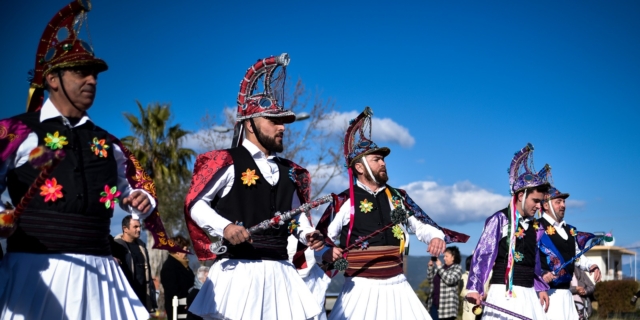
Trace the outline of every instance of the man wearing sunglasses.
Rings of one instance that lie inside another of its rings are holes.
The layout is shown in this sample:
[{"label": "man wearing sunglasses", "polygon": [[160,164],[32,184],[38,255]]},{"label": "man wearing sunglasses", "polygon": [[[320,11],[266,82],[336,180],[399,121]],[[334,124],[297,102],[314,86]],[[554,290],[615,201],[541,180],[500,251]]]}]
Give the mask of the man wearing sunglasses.
[{"label": "man wearing sunglasses", "polygon": [[[39,43],[26,113],[0,121],[0,193],[7,189],[14,207],[19,204],[33,184],[38,189],[17,219],[9,225],[3,220],[8,252],[0,264],[0,318],[51,319],[149,319],[149,313],[137,297],[112,255],[110,244],[110,222],[116,203],[137,219],[160,219],[154,211],[156,202],[150,190],[144,190],[143,185],[153,185],[119,141],[94,123],[87,113],[92,106],[96,95],[98,74],[107,70],[107,64],[94,56],[90,45],[78,38],[78,28],[82,25],[90,6],[89,1],[74,1],[58,12],[47,25]],[[41,172],[28,163],[35,154],[31,151],[38,146],[44,147],[47,152],[64,152],[64,157],[40,186],[33,183]],[[16,212],[0,204],[0,211],[8,217]],[[42,104],[45,89],[49,97]],[[153,220],[154,225],[161,226],[160,220]]]},{"label": "man wearing sunglasses", "polygon": [[[309,201],[310,178],[307,170],[288,160],[277,156],[284,148],[283,140],[285,125],[295,121],[295,115],[281,106],[282,96],[278,99],[275,90],[284,88],[272,88],[271,83],[284,78],[273,76],[276,69],[284,70],[289,61],[287,53],[280,56],[260,60],[247,71],[240,86],[235,132],[231,149],[215,150],[199,155],[196,161],[192,182],[185,204],[185,216],[196,254],[200,260],[215,260],[209,271],[208,278],[190,307],[190,312],[207,319],[309,319],[319,314],[320,309],[311,293],[288,259],[287,238],[291,235],[299,239],[300,243],[317,250],[323,246],[321,238],[304,215],[293,220],[284,221],[281,225],[251,234],[246,229]],[[224,250],[212,244],[208,236],[223,238]],[[263,92],[256,92],[256,83],[265,83]]]}]

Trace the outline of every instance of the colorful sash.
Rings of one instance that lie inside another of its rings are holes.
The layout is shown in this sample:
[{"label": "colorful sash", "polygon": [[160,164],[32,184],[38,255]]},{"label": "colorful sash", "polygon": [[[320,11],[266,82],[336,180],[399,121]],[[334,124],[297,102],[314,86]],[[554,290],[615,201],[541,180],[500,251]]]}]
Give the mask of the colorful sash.
[{"label": "colorful sash", "polygon": [[350,277],[355,277],[355,276],[371,278],[379,278],[383,279],[393,277],[403,273],[403,263],[402,254],[398,252],[397,247],[393,246],[374,246],[364,250],[355,250],[351,251],[347,259],[349,263],[348,267],[345,271],[345,276]]}]

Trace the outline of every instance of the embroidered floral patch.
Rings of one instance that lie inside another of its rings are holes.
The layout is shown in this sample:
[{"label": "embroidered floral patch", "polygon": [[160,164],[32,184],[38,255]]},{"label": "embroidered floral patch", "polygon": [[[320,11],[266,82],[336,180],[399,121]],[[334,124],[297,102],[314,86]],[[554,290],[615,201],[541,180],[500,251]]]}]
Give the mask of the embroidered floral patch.
[{"label": "embroidered floral patch", "polygon": [[517,234],[515,234],[518,239],[522,239],[524,236],[524,229],[522,227],[518,227],[518,231],[515,233]]},{"label": "embroidered floral patch", "polygon": [[45,135],[47,135],[44,139],[47,147],[51,148],[53,150],[59,149],[63,149],[64,146],[68,144],[67,138],[64,136],[59,135],[59,134],[58,130],[52,134],[48,133]]},{"label": "embroidered floral patch", "polygon": [[40,195],[45,197],[44,202],[50,202],[48,201],[54,202],[58,199],[63,198],[63,195],[61,191],[63,188],[63,186],[58,184],[56,178],[46,179],[44,185],[41,186],[40,189],[41,190]]},{"label": "embroidered floral patch", "polygon": [[120,196],[121,192],[117,190],[117,186],[110,187],[106,185],[105,184],[104,191],[99,194],[103,197],[100,198],[100,202],[105,204],[105,208],[109,209],[113,209],[114,208],[116,203],[120,203],[118,197]]},{"label": "embroidered floral patch", "polygon": [[577,233],[576,232],[575,228],[571,228],[570,231],[571,236],[575,237]]},{"label": "embroidered floral patch", "polygon": [[550,236],[555,234],[556,232],[555,228],[552,226],[548,226],[545,232]]},{"label": "embroidered floral patch", "polygon": [[404,232],[400,226],[399,225],[395,225],[392,229],[393,234],[395,238],[402,240],[404,239]]},{"label": "embroidered floral patch", "polygon": [[91,151],[97,156],[106,158],[108,153],[107,154],[107,149],[109,149],[109,145],[106,144],[106,140],[104,139],[99,139],[96,137],[94,137],[92,142],[90,143],[89,143],[91,147]]},{"label": "embroidered floral patch", "polygon": [[242,180],[243,181],[243,185],[251,186],[252,185],[257,185],[256,181],[260,178],[255,172],[256,172],[255,168],[254,170],[247,169],[246,171],[242,173],[241,181]]},{"label": "embroidered floral patch", "polygon": [[297,229],[299,225],[296,223],[296,219],[292,219],[288,225],[289,234],[290,234],[294,233],[296,229]]},{"label": "embroidered floral patch", "polygon": [[364,201],[360,201],[360,205],[359,207],[361,211],[362,212],[366,214],[367,213],[371,212],[373,209],[373,204],[366,199]]},{"label": "embroidered floral patch", "polygon": [[515,251],[514,258],[514,259],[516,262],[520,262],[523,261],[524,257],[524,255],[518,251]]}]

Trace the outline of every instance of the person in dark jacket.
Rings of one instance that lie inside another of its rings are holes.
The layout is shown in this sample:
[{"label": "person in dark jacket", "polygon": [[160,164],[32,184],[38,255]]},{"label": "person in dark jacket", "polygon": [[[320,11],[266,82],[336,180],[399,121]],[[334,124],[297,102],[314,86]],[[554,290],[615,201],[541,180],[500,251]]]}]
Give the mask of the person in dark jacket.
[{"label": "person in dark jacket", "polygon": [[140,300],[149,312],[153,312],[158,308],[155,296],[156,289],[151,274],[151,270],[148,251],[144,242],[140,240],[141,228],[140,221],[131,215],[126,215],[122,221],[122,227],[123,233],[116,236],[114,240],[119,246],[112,246],[112,254],[117,260],[131,286]]},{"label": "person in dark jacket", "polygon": [[[178,299],[187,298],[189,289],[193,287],[195,279],[195,273],[190,269],[187,254],[182,252],[170,253],[170,255],[164,263],[162,267],[160,280],[164,289],[165,305],[165,309],[168,320],[175,320],[173,317],[172,300],[175,295]],[[181,236],[175,236],[172,240],[180,247],[187,251],[190,244],[188,240]],[[178,306],[178,318],[182,318],[186,318],[187,312],[186,306]],[[184,314],[184,317],[179,316]]]}]

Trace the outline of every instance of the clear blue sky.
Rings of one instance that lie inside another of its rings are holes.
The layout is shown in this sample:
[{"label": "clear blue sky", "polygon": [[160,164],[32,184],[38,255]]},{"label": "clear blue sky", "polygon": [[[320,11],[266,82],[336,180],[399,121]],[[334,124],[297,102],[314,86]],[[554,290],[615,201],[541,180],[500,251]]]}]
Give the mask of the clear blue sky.
[{"label": "clear blue sky", "polygon": [[[340,112],[359,111],[368,104],[379,118],[389,118],[409,131],[416,144],[404,147],[390,139],[388,145],[394,151],[388,158],[390,185],[403,186],[416,182],[436,182],[439,188],[474,188],[496,196],[508,196],[507,168],[513,152],[530,142],[534,143],[537,169],[548,162],[552,165],[557,188],[571,193],[572,205],[567,211],[567,221],[586,231],[614,231],[617,246],[640,245],[635,201],[639,192],[640,128],[640,1],[403,1],[392,3],[379,1],[275,1],[102,1],[95,1],[89,17],[90,35],[96,54],[108,62],[110,70],[100,75],[97,99],[90,113],[95,121],[120,137],[130,133],[122,112],[136,112],[135,102],[171,102],[175,112],[175,121],[194,131],[206,110],[218,115],[224,106],[234,106],[239,83],[246,69],[257,59],[287,51],[291,55],[290,82],[301,78],[308,88],[321,90],[323,97],[334,99]],[[27,71],[33,67],[37,42],[47,21],[67,2],[63,0],[38,1],[27,0],[0,2],[0,30],[4,40],[0,70],[1,119],[24,111],[27,92]],[[482,228],[482,219],[505,206],[506,202],[489,210],[481,217],[470,208],[454,211],[460,220],[446,215],[434,216],[446,226],[472,235],[471,243],[461,246],[466,255],[474,248]],[[411,254],[424,254],[424,247],[413,245]]]}]

